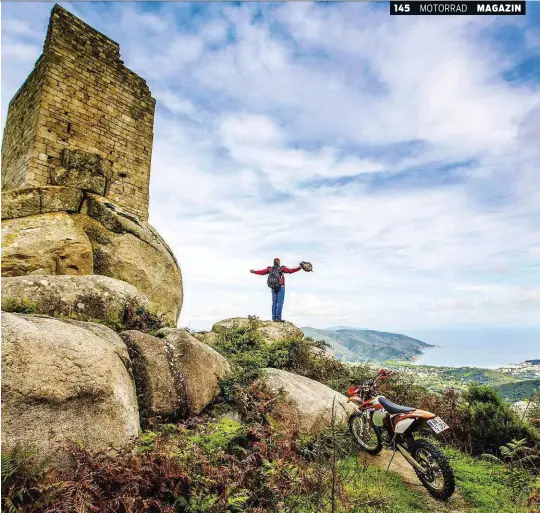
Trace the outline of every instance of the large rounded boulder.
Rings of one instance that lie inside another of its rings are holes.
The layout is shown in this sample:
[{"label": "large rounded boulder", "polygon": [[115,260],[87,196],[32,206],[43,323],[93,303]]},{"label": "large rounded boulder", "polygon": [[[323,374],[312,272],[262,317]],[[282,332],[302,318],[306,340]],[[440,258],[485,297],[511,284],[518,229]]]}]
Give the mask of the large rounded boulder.
[{"label": "large rounded boulder", "polygon": [[75,321],[63,321],[42,316],[12,314],[2,312],[2,445],[8,449],[19,443],[29,443],[45,453],[53,454],[56,449],[69,440],[97,450],[127,447],[138,434],[139,418],[135,390],[127,348],[119,336],[107,327],[98,324]]},{"label": "large rounded boulder", "polygon": [[91,274],[93,270],[93,253],[89,238],[83,230],[74,223],[70,215],[64,212],[54,212],[6,220],[2,220],[2,276],[15,276],[35,274],[40,275],[52,275],[56,274],[75,275]]},{"label": "large rounded boulder", "polygon": [[183,286],[180,268],[171,250],[152,226],[131,216],[99,196],[88,194],[87,215],[77,214],[72,216],[73,220],[87,235],[91,242],[94,259],[94,273],[111,277],[130,283],[146,295],[155,306],[158,313],[162,315],[169,326],[176,326],[183,302]]},{"label": "large rounded boulder", "polygon": [[231,367],[227,360],[215,350],[198,340],[185,330],[168,328],[158,330],[157,337],[162,339],[169,354],[168,358],[174,371],[180,373],[184,382],[187,406],[187,411],[190,415],[199,413],[216,398],[219,392],[219,380],[225,378],[231,373]]},{"label": "large rounded boulder", "polygon": [[337,423],[346,422],[350,414],[356,409],[351,403],[347,403],[346,397],[325,385],[317,381],[287,371],[271,368],[266,368],[261,379],[268,389],[273,392],[282,394],[284,401],[280,406],[281,414],[285,416],[289,425],[293,425],[299,432],[310,433],[319,431],[330,425],[333,420]]},{"label": "large rounded boulder", "polygon": [[181,355],[177,354],[173,345],[166,340],[134,330],[128,330],[119,334],[126,344],[132,362],[142,427],[146,427],[169,422],[174,422],[186,416],[189,409],[186,384],[179,360]]},{"label": "large rounded boulder", "polygon": [[142,422],[144,426],[173,422],[185,417],[198,414],[208,406],[219,394],[219,381],[229,375],[231,371],[228,361],[213,349],[198,340],[185,330],[168,328],[157,331],[157,337],[131,330],[120,334],[128,348],[133,367]]},{"label": "large rounded boulder", "polygon": [[150,311],[150,302],[147,297],[130,284],[125,282],[104,276],[94,275],[74,276],[64,275],[38,276],[33,275],[6,278],[2,278],[2,311],[20,312],[25,311],[52,316],[73,317],[82,320],[90,320],[110,325],[126,325],[126,328]]}]

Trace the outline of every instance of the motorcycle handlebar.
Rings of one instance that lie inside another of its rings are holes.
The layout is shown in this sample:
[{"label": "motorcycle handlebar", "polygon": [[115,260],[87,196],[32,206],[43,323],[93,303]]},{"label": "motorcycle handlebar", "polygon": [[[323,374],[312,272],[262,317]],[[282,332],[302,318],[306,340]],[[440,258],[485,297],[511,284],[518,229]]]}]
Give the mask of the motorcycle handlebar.
[{"label": "motorcycle handlebar", "polygon": [[391,375],[392,373],[393,375],[393,371],[391,370],[380,369],[375,379],[376,380],[385,378],[383,379],[385,379]]},{"label": "motorcycle handlebar", "polygon": [[379,380],[388,378],[394,372],[391,370],[386,370],[382,369],[380,370],[379,370],[378,374],[372,378],[361,383],[360,386],[372,386],[376,385]]},{"label": "motorcycle handlebar", "polygon": [[357,393],[360,389],[373,388],[377,385],[377,382],[381,379],[385,379],[391,375],[394,371],[388,370],[380,369],[377,375],[371,379],[366,380],[355,386],[350,388],[348,392],[350,396]]}]

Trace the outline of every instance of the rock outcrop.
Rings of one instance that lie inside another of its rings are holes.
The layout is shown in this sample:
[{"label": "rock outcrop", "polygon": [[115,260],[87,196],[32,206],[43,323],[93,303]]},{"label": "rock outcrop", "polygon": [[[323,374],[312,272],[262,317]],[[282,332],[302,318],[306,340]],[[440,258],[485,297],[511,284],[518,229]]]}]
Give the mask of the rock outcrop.
[{"label": "rock outcrop", "polygon": [[[153,415],[159,420],[199,410],[215,395],[217,377],[225,374],[229,364],[202,343],[167,334],[163,340],[130,331],[125,342],[110,328],[152,330],[177,325],[183,302],[182,276],[173,252],[153,227],[147,223],[155,102],[144,79],[124,66],[118,44],[57,5],[52,10],[43,52],[30,75],[10,102],[2,146],[2,308],[11,312],[2,312],[2,444],[7,449],[20,442],[33,445],[52,455],[69,438],[95,450],[127,447],[140,428],[135,379],[140,390],[145,416]],[[189,387],[176,383],[176,366],[194,381]],[[134,377],[129,351],[137,364]],[[87,99],[79,101],[81,86]]]},{"label": "rock outcrop", "polygon": [[[158,315],[162,315],[168,326],[176,326],[183,300],[182,278],[179,266],[171,250],[153,227],[98,195],[87,191],[99,188],[99,174],[89,174],[85,182],[81,176],[75,180],[73,173],[68,173],[63,183],[74,185],[80,177],[80,188],[73,187],[53,186],[10,190],[2,193],[2,276],[47,275],[103,275],[130,283],[149,298]],[[77,168],[79,173],[83,173],[84,168]]]},{"label": "rock outcrop", "polygon": [[[290,322],[277,322],[257,320],[258,331],[260,332],[266,342],[271,343],[280,340],[295,338],[303,338],[303,331]],[[233,327],[238,327],[240,328],[247,327],[251,321],[249,318],[233,318],[229,319],[223,320],[213,325],[212,330],[213,333],[219,334]]]},{"label": "rock outcrop", "polygon": [[354,406],[347,402],[347,397],[333,390],[327,386],[314,380],[282,370],[266,368],[262,379],[266,386],[275,393],[283,392],[285,402],[280,407],[290,424],[295,426],[300,432],[313,433],[329,425],[332,420],[332,410],[334,407],[334,417],[336,422],[346,422],[349,414],[354,411]]},{"label": "rock outcrop", "polygon": [[133,316],[137,316],[137,312],[150,310],[150,300],[133,286],[125,282],[104,276],[92,275],[78,276],[51,275],[47,276],[30,276],[8,277],[2,279],[2,311],[20,312],[29,307],[35,313],[53,316],[71,317],[95,321],[110,325],[127,323],[127,328]]},{"label": "rock outcrop", "polygon": [[215,345],[218,339],[219,335],[212,331],[208,331],[210,332],[200,332],[194,333],[194,337],[196,338],[207,345],[211,346],[211,347]]},{"label": "rock outcrop", "polygon": [[166,340],[136,331],[130,330],[119,334],[126,344],[132,362],[142,427],[168,422],[173,422],[185,416],[188,410],[188,405],[186,385],[184,377],[180,370],[181,366],[177,359],[181,356],[177,354],[173,345]]},{"label": "rock outcrop", "polygon": [[93,253],[89,238],[83,230],[74,223],[70,215],[65,212],[58,212],[35,215],[2,221],[2,276],[15,276],[36,274],[43,275],[68,275],[91,274],[93,270]]},{"label": "rock outcrop", "polygon": [[162,339],[170,352],[168,357],[174,370],[179,372],[183,378],[186,391],[187,410],[189,414],[198,414],[210,403],[215,399],[219,392],[219,380],[228,376],[231,371],[230,365],[226,359],[209,346],[201,342],[184,330],[168,328],[164,328],[157,333],[157,337]]},{"label": "rock outcrop", "polygon": [[42,316],[2,313],[2,444],[8,449],[19,442],[29,443],[50,454],[69,439],[93,449],[121,448],[127,446],[138,433],[139,421],[135,390],[127,348],[118,335],[103,325],[76,321],[63,321]]},{"label": "rock outcrop", "polygon": [[183,300],[182,278],[180,269],[171,250],[148,223],[131,220],[120,213],[114,205],[99,201],[95,195],[88,205],[88,215],[72,215],[75,222],[88,236],[92,246],[94,258],[94,273],[111,277],[125,281],[135,286],[148,297],[165,316],[169,326],[175,326],[180,312]]}]

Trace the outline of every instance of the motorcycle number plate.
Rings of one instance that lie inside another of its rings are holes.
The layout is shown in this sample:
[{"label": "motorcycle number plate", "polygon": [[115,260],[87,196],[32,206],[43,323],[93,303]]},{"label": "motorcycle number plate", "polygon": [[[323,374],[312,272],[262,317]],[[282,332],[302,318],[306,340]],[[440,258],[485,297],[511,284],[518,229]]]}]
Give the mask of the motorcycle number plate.
[{"label": "motorcycle number plate", "polygon": [[435,433],[438,434],[448,429],[449,429],[449,427],[441,418],[437,417],[434,417],[436,418],[427,421],[428,425],[432,428]]}]

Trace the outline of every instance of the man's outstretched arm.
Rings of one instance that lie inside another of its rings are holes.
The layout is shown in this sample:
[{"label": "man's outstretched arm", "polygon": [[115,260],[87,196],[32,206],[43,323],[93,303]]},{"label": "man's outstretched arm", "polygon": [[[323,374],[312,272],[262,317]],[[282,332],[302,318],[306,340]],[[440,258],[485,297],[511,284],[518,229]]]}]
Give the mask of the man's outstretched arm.
[{"label": "man's outstretched arm", "polygon": [[288,268],[284,266],[283,267],[282,265],[281,270],[285,273],[291,274],[297,272],[302,269],[301,268],[300,266],[296,268]]},{"label": "man's outstretched arm", "polygon": [[265,268],[267,269],[259,270],[250,270],[250,273],[260,275],[264,275],[269,273],[270,269],[271,268]]}]

